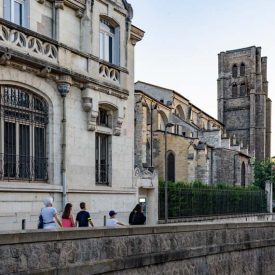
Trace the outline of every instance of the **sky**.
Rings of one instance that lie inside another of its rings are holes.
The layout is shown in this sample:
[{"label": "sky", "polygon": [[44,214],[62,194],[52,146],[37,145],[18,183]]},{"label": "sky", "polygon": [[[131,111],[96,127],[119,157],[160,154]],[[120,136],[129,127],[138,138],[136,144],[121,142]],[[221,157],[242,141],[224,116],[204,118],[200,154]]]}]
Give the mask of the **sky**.
[{"label": "sky", "polygon": [[[275,0],[153,0],[127,0],[132,4],[134,11],[133,24],[146,32],[142,41],[137,44],[135,50],[135,81],[143,81],[175,90],[187,98],[195,105],[217,119],[217,96],[218,54],[222,51],[230,50],[252,46],[262,46],[262,56],[268,56],[268,62],[267,66],[269,86],[269,96],[273,102],[272,114],[275,110]],[[272,133],[272,156],[275,156],[275,137]],[[275,131],[275,118],[273,118],[271,130]]]}]

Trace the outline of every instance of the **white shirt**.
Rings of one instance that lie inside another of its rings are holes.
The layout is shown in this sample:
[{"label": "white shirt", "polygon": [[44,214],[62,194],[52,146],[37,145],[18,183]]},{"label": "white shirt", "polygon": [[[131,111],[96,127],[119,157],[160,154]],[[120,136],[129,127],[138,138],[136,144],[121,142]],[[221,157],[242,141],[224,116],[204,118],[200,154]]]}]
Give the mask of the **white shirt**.
[{"label": "white shirt", "polygon": [[109,227],[116,227],[118,222],[116,219],[108,219],[106,222],[106,226]]}]

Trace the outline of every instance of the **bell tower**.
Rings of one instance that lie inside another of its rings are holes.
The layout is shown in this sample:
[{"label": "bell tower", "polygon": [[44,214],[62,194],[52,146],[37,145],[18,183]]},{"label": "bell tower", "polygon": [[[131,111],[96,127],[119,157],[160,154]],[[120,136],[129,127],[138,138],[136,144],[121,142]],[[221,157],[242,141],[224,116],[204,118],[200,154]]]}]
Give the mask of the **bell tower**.
[{"label": "bell tower", "polygon": [[218,118],[225,126],[227,132],[231,138],[235,136],[238,143],[249,149],[249,154],[259,160],[270,158],[271,142],[271,101],[268,97],[267,64],[267,57],[261,57],[261,48],[253,46],[251,47],[221,52],[218,56]]}]

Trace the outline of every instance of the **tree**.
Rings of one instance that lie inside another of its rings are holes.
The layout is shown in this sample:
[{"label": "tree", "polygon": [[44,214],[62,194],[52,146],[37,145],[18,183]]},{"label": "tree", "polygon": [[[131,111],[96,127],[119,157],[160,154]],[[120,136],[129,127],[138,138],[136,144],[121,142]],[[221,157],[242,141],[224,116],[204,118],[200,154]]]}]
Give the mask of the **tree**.
[{"label": "tree", "polygon": [[273,157],[272,160],[256,161],[253,163],[254,169],[254,183],[255,185],[261,187],[263,190],[265,187],[265,182],[269,180],[271,180],[274,184],[275,182],[275,162]]}]

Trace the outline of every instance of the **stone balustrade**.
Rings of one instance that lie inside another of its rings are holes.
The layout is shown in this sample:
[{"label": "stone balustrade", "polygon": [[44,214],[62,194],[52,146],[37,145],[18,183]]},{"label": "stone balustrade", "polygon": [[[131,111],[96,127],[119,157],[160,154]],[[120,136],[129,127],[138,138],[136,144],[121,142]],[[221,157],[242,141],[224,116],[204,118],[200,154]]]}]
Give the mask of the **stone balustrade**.
[{"label": "stone balustrade", "polygon": [[54,63],[58,63],[58,47],[53,44],[26,33],[15,28],[11,28],[6,26],[0,22],[0,44],[7,47],[22,51],[32,56],[38,57]]},{"label": "stone balustrade", "polygon": [[90,229],[44,230],[0,233],[0,274],[27,274],[31,273],[48,274],[100,274],[104,273],[113,274],[202,274],[275,274],[275,222],[259,222],[257,223],[203,224],[198,223],[179,225],[137,226],[108,229],[104,228]]},{"label": "stone balustrade", "polygon": [[99,74],[101,77],[106,79],[116,84],[119,84],[120,73],[119,70],[116,69],[108,65],[101,63],[100,62],[99,69]]}]

